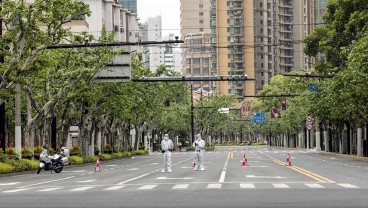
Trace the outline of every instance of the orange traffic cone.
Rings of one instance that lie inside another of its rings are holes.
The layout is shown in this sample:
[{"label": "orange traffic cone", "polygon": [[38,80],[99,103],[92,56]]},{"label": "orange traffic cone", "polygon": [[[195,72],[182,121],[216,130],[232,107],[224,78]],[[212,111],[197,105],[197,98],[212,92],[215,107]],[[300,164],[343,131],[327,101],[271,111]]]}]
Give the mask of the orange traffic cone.
[{"label": "orange traffic cone", "polygon": [[243,155],[242,167],[248,166],[247,165],[247,160],[245,152]]},{"label": "orange traffic cone", "polygon": [[286,164],[284,165],[288,166],[292,166],[291,163],[290,155],[288,154],[287,153]]},{"label": "orange traffic cone", "polygon": [[102,172],[102,168],[100,166],[99,159],[97,159],[95,167],[95,172]]}]

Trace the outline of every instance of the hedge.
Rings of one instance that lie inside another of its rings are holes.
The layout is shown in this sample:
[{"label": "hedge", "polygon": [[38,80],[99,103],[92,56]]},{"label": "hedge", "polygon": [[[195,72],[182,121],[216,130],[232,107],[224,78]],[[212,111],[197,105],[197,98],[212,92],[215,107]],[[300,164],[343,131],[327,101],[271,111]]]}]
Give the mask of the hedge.
[{"label": "hedge", "polygon": [[82,159],[84,159],[84,163],[93,163],[97,161],[98,157],[99,156],[87,156]]},{"label": "hedge", "polygon": [[69,164],[73,165],[77,165],[85,163],[84,162],[83,158],[78,156],[72,156],[70,157],[69,158]]},{"label": "hedge", "polygon": [[133,151],[133,155],[141,155],[148,154],[148,151],[146,150],[135,150],[137,151]]},{"label": "hedge", "polygon": [[39,163],[38,161],[25,159],[18,160],[10,159],[11,160],[7,160],[6,163],[14,167],[14,171],[17,172],[27,171],[34,170],[38,169]]},{"label": "hedge", "polygon": [[111,160],[112,159],[112,155],[108,154],[101,154],[100,156],[101,160]]},{"label": "hedge", "polygon": [[14,167],[6,163],[4,163],[0,162],[0,174],[8,173],[12,173],[14,171]]}]

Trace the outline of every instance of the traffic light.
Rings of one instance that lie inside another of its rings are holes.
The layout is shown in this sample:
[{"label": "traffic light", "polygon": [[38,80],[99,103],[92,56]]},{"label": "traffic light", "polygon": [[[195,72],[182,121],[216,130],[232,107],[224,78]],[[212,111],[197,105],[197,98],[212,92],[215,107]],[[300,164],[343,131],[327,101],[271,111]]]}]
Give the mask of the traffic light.
[{"label": "traffic light", "polygon": [[281,102],[282,110],[286,110],[286,99],[284,98],[282,98]]}]

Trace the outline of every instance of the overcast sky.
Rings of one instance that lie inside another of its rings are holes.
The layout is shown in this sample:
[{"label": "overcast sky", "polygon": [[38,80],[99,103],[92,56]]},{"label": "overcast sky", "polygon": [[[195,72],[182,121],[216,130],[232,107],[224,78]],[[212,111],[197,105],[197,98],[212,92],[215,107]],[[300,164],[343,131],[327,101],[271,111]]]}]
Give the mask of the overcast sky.
[{"label": "overcast sky", "polygon": [[163,31],[163,35],[168,35],[169,33],[173,33],[177,36],[180,36],[180,0],[138,0],[138,15],[142,23],[146,21],[148,17],[153,17],[158,15],[162,16]]}]

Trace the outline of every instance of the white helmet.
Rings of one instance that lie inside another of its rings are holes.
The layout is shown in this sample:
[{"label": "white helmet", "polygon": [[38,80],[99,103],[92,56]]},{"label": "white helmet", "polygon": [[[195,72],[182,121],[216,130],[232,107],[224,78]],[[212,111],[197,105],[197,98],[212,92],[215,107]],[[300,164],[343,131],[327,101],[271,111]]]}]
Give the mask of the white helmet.
[{"label": "white helmet", "polygon": [[164,135],[164,140],[167,141],[169,139],[169,135],[167,134]]}]

